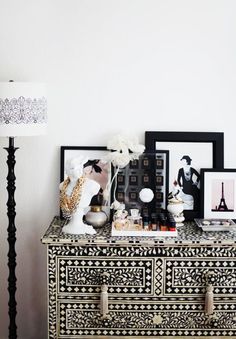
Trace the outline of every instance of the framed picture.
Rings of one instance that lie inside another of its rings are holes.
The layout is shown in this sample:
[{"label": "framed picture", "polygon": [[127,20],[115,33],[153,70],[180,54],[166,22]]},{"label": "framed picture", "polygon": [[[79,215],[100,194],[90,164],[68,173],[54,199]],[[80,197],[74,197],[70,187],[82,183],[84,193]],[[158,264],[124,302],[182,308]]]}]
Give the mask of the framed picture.
[{"label": "framed picture", "polygon": [[[140,155],[139,159],[132,160],[125,168],[120,169],[117,176],[116,199],[120,202],[125,204],[127,210],[134,209],[139,209],[140,211],[150,213],[160,211],[166,208],[167,197],[169,160],[169,151],[158,150],[153,152],[146,152]],[[150,188],[153,192],[155,197],[149,204],[145,204],[139,199],[139,192],[144,188]],[[144,207],[148,208],[148,210],[144,211]]]},{"label": "framed picture", "polygon": [[186,220],[192,220],[200,216],[200,168],[223,168],[224,166],[223,152],[224,142],[224,133],[204,132],[164,132],[146,131],[145,136],[146,152],[160,149],[169,151],[169,183],[168,192],[181,198],[184,202],[184,215]]},{"label": "framed picture", "polygon": [[224,219],[236,219],[236,169],[201,169],[201,183],[202,187],[201,192],[201,209],[203,218]]},{"label": "framed picture", "polygon": [[60,161],[60,182],[63,182],[67,178],[66,171],[66,162],[71,159],[82,156],[87,157],[88,161],[84,165],[84,171],[87,177],[96,181],[100,184],[100,189],[99,193],[92,198],[90,205],[101,205],[103,210],[107,213],[108,217],[110,214],[110,195],[104,194],[105,190],[109,187],[111,178],[111,167],[110,163],[105,163],[101,161],[110,151],[104,146],[61,146]]}]

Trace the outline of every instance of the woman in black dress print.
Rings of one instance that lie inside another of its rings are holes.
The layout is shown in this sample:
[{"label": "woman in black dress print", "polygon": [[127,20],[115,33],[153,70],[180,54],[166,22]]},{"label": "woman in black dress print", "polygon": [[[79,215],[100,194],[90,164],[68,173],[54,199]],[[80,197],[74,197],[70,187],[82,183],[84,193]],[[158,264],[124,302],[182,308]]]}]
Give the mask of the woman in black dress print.
[{"label": "woman in black dress print", "polygon": [[183,167],[179,169],[178,174],[177,180],[178,184],[182,190],[183,193],[186,194],[191,195],[193,198],[193,208],[194,210],[198,210],[200,206],[199,205],[200,191],[198,187],[199,182],[200,180],[200,176],[198,172],[192,166],[191,168],[191,163],[192,159],[187,155],[184,155],[181,160]]}]

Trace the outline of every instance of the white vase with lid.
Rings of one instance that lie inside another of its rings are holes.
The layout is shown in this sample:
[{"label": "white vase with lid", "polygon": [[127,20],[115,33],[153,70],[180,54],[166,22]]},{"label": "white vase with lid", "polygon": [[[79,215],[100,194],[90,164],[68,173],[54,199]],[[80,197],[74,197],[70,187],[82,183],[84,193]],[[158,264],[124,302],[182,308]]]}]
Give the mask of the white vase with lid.
[{"label": "white vase with lid", "polygon": [[176,226],[182,226],[185,219],[183,215],[184,206],[183,201],[177,200],[175,201],[169,201],[168,205],[167,206],[167,210],[172,214],[174,219],[176,223]]}]

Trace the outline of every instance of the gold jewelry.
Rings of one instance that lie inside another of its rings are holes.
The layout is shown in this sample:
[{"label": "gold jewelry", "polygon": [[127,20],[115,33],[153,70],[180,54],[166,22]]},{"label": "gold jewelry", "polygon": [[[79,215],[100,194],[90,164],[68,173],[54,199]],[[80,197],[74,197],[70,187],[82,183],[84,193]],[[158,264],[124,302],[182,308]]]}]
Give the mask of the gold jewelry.
[{"label": "gold jewelry", "polygon": [[72,215],[76,210],[81,198],[82,190],[83,185],[85,181],[85,177],[81,176],[77,181],[75,186],[74,187],[70,196],[67,195],[66,192],[68,186],[70,182],[70,178],[68,177],[63,183],[62,188],[60,194],[60,207],[64,218],[69,219],[71,219]]}]

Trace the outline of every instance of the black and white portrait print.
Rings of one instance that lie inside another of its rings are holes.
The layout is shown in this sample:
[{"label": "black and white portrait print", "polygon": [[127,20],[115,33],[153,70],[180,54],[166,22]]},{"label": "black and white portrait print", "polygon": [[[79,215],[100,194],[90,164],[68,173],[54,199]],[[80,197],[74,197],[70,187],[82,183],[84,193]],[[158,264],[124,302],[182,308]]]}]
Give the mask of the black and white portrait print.
[{"label": "black and white portrait print", "polygon": [[200,206],[200,168],[209,168],[213,167],[212,146],[210,143],[179,142],[178,143],[168,142],[156,142],[156,149],[160,148],[169,150],[169,191],[175,196],[182,199],[184,203],[184,210],[199,210]]}]

